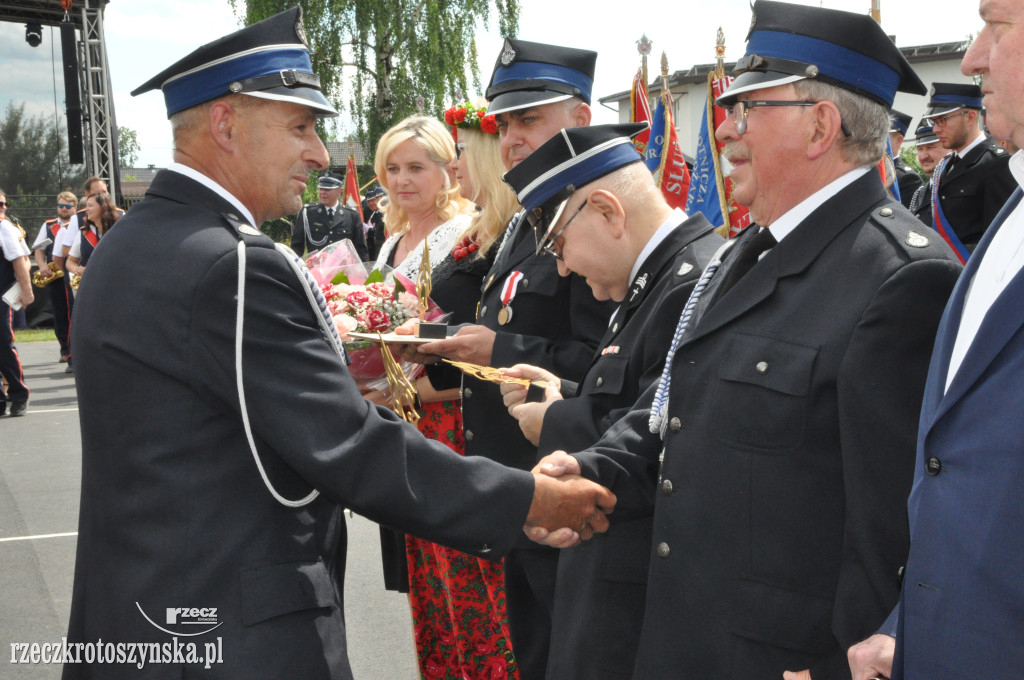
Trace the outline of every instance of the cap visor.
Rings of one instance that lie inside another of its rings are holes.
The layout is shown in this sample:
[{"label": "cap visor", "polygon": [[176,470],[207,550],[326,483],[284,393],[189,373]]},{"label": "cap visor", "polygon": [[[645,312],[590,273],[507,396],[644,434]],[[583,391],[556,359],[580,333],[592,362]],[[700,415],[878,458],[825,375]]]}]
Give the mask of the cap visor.
[{"label": "cap visor", "polygon": [[312,108],[318,116],[334,117],[339,115],[337,110],[330,104],[319,90],[308,87],[297,87],[291,88],[283,86],[262,90],[241,93],[249,96],[266,99],[287,102]]},{"label": "cap visor", "polygon": [[545,90],[527,90],[505,93],[497,96],[488,104],[487,115],[494,115],[510,111],[549,104],[569,99],[572,95]]},{"label": "cap visor", "polygon": [[747,71],[735,78],[727,90],[716,100],[715,104],[721,106],[728,106],[734,104],[738,95],[745,92],[779,86],[805,79],[805,76],[800,76],[771,71]]},{"label": "cap visor", "polygon": [[929,108],[925,115],[926,118],[938,117],[955,112],[964,108],[964,106],[956,104],[941,104]]}]

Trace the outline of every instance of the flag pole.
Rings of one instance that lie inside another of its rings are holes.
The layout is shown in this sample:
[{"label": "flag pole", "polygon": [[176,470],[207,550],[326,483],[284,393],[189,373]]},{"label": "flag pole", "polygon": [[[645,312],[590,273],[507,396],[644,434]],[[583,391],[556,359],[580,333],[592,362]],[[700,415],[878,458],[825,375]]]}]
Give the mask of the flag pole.
[{"label": "flag pole", "polygon": [[871,10],[870,12],[873,19],[881,26],[881,10],[880,8],[881,0],[872,0],[871,5]]}]

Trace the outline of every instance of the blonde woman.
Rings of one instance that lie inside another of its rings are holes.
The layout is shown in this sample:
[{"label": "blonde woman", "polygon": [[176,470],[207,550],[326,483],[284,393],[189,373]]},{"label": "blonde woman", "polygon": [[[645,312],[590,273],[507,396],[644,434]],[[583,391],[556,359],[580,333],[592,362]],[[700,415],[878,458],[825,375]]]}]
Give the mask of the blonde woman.
[{"label": "blonde woman", "polygon": [[[419,665],[422,677],[499,677],[518,678],[516,665],[509,640],[502,565],[409,536],[406,540],[410,583],[410,596]],[[445,117],[456,136],[455,158],[449,166],[462,196],[478,208],[472,220],[459,232],[449,250],[431,250],[432,276],[432,298],[447,312],[453,313],[450,323],[473,323],[482,280],[487,275],[506,224],[519,207],[513,192],[501,179],[504,170],[499,157],[497,128],[484,109],[465,104],[448,110]],[[443,441],[460,454],[464,453],[463,429],[458,391],[462,375],[449,365],[437,364],[427,367],[427,375],[417,381],[424,412],[418,426],[426,436]],[[424,394],[449,394],[443,401],[428,401]]]}]

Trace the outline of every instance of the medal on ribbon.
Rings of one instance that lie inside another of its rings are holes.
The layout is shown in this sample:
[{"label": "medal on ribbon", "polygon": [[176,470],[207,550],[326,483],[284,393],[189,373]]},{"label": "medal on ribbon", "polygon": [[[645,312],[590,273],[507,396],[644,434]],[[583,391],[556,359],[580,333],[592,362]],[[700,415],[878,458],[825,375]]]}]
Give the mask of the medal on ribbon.
[{"label": "medal on ribbon", "polygon": [[513,271],[509,276],[503,286],[501,296],[502,308],[498,313],[498,324],[505,325],[509,323],[513,316],[513,311],[511,307],[511,301],[515,297],[519,283],[523,278],[524,274],[520,271]]}]

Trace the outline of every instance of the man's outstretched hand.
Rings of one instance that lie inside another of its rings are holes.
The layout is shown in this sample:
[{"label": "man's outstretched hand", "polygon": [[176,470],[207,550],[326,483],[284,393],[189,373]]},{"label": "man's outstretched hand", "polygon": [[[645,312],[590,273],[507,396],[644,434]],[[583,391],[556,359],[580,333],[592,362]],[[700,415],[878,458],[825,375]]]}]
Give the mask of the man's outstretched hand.
[{"label": "man's outstretched hand", "polygon": [[613,510],[616,500],[615,495],[606,488],[579,476],[579,467],[574,458],[561,451],[543,459],[533,471],[535,482],[534,498],[523,530],[533,541],[555,547],[569,547],[607,530],[609,525],[606,515]]}]

